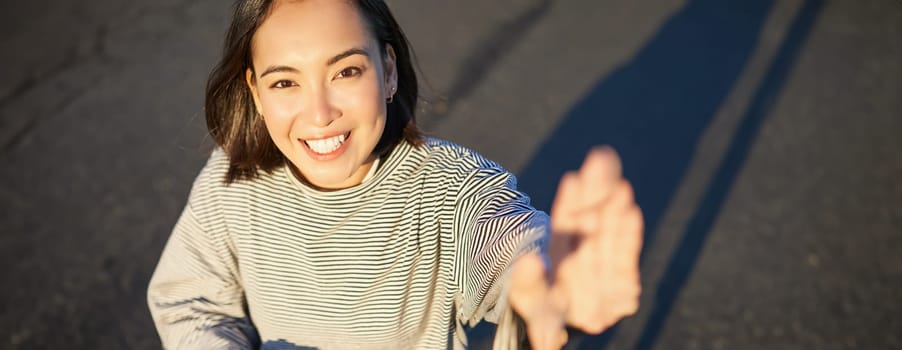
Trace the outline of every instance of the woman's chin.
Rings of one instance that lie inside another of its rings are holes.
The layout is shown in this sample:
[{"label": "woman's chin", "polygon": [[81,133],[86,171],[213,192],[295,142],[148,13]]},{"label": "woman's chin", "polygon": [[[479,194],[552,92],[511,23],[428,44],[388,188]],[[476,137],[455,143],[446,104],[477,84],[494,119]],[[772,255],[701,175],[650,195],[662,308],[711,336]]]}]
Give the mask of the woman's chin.
[{"label": "woman's chin", "polygon": [[345,149],[339,157],[325,161],[311,157],[305,152],[300,152],[295,154],[296,158],[292,162],[294,166],[295,174],[299,176],[305,182],[315,188],[326,190],[335,190],[352,187],[361,183],[364,176],[372,163],[365,161],[361,165],[352,149]]},{"label": "woman's chin", "polygon": [[321,165],[319,171],[305,171],[301,170],[297,172],[305,182],[315,188],[325,190],[336,190],[356,186],[360,181],[354,181],[353,176],[354,172],[350,172],[344,169],[323,169]]}]

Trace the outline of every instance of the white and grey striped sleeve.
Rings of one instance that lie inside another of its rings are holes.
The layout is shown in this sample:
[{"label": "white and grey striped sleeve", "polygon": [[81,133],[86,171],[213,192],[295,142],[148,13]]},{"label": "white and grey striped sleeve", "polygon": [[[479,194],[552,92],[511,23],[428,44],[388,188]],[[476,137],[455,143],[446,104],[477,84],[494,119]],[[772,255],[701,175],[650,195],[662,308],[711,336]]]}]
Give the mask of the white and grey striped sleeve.
[{"label": "white and grey striped sleeve", "polygon": [[459,275],[461,279],[462,303],[458,315],[462,323],[471,326],[483,319],[496,324],[508,306],[506,300],[506,272],[516,258],[528,252],[538,250],[544,253],[549,221],[547,214],[530,207],[528,196],[516,190],[516,177],[500,167],[488,167],[475,170],[467,177],[459,193],[455,216],[455,226],[459,241]]},{"label": "white and grey striped sleeve", "polygon": [[168,349],[253,349],[259,346],[259,336],[247,316],[244,292],[238,279],[236,262],[233,250],[227,239],[225,227],[215,207],[216,200],[211,191],[202,190],[203,182],[210,179],[208,173],[206,178],[202,174],[196,182],[188,203],[177,223],[165,247],[148,288],[148,304],[164,347]]}]

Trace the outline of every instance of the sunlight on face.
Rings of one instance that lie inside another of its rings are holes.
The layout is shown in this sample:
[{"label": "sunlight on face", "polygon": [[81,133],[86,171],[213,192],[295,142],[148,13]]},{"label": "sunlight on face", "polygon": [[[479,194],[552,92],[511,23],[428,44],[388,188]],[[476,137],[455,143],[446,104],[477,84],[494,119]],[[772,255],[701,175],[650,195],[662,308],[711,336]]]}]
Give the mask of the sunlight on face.
[{"label": "sunlight on face", "polygon": [[393,53],[390,48],[388,57],[381,57],[379,45],[369,32],[366,22],[353,3],[344,1],[308,0],[304,1],[275,1],[269,15],[254,35],[252,51],[253,72],[248,69],[247,78],[257,110],[263,117],[270,136],[276,145],[308,183],[323,189],[337,189],[351,187],[360,183],[374,161],[373,151],[381,136],[386,122],[386,100],[396,83]]}]

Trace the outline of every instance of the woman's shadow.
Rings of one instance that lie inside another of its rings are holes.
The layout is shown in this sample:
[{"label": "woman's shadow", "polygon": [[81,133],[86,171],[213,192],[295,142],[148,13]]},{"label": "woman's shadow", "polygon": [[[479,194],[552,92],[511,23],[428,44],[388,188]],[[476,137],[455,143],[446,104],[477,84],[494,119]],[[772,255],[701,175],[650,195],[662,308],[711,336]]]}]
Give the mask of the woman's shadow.
[{"label": "woman's shadow", "polygon": [[[624,175],[633,183],[637,201],[645,212],[645,249],[655,243],[653,233],[685,175],[701,136],[736,83],[758,43],[759,34],[774,5],[774,0],[692,0],[671,17],[629,63],[599,81],[567,114],[557,129],[552,132],[519,176],[520,189],[532,197],[534,207],[549,211],[558,181],[565,171],[578,168],[585,154],[595,145],[606,144],[616,148],[624,163]],[[647,349],[653,346],[676,297],[693,267],[712,223],[745,158],[760,125],[786,78],[822,4],[822,0],[806,0],[791,26],[774,60],[741,120],[735,135],[700,204],[656,288],[654,303],[643,307],[653,307],[636,348]],[[616,327],[600,336],[587,338],[574,331],[575,340],[567,348],[602,349],[616,332]]]}]

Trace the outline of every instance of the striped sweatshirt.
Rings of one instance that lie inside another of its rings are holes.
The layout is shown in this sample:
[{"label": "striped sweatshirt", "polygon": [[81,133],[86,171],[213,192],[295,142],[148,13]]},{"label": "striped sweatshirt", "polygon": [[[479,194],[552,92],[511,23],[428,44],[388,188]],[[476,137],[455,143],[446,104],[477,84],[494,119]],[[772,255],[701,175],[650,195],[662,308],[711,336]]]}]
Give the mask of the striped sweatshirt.
[{"label": "striped sweatshirt", "polygon": [[496,322],[506,314],[498,329],[513,327],[505,296],[505,272],[517,256],[531,250],[544,250],[549,217],[531,207],[527,196],[517,191],[515,177],[495,163],[466,148],[438,139],[426,139],[426,144],[417,147],[403,141],[381,160],[373,176],[354,187],[333,191],[317,191],[296,178],[287,165],[249,181],[223,183],[230,162],[222,150],[214,151],[192,187],[188,202],[167,243],[149,285],[148,304],[164,347],[170,349],[431,349],[466,347],[462,329],[483,320]]}]

